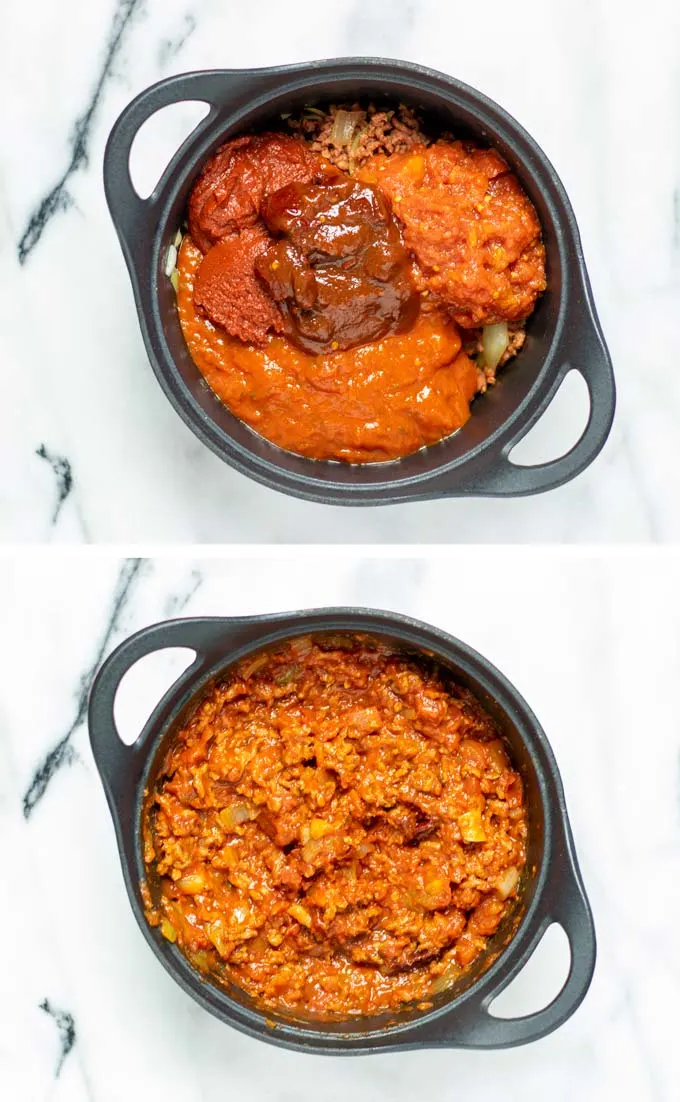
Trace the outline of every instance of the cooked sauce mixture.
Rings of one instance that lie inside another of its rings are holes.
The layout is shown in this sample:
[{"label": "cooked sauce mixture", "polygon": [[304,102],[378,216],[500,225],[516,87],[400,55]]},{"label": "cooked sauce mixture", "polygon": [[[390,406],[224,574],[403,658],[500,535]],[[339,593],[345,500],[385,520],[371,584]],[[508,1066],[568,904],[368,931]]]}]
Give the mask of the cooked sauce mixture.
[{"label": "cooked sauce mixture", "polygon": [[366,110],[308,109],[299,120],[287,119],[295,133],[262,133],[229,140],[206,162],[188,200],[188,225],[172,280],[179,289],[179,315],[189,352],[213,390],[235,415],[279,447],[311,458],[363,463],[398,459],[448,436],[466,424],[473,397],[494,383],[497,368],[518,351],[525,337],[521,327],[546,285],[541,227],[531,202],[498,152],[445,138],[431,143],[408,108],[379,112],[372,105]]},{"label": "cooked sauce mixture", "polygon": [[480,953],[514,905],[525,858],[527,824],[522,785],[491,720],[471,694],[443,679],[438,671],[363,635],[296,639],[276,649],[247,659],[217,683],[176,736],[146,805],[144,833],[145,858],[151,882],[160,879],[160,899],[147,916],[202,971],[221,982],[234,981],[263,1006],[290,1013],[343,1018],[397,1009],[407,1003],[427,1006],[433,995],[449,986]]}]

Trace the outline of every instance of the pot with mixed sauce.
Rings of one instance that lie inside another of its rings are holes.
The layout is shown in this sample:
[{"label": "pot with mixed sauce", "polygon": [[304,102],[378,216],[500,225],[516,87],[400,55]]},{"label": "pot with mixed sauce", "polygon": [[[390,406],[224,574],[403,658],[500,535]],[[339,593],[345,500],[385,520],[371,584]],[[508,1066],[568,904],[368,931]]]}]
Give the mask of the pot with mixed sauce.
[{"label": "pot with mixed sauce", "polygon": [[429,138],[415,112],[401,104],[389,110],[358,104],[308,110],[284,120],[289,133],[268,132],[231,139],[206,162],[188,200],[188,224],[171,277],[177,289],[179,317],[190,354],[212,389],[238,417],[281,448],[312,458],[361,463],[398,459],[452,434],[469,419],[471,399],[495,383],[497,369],[518,353],[525,339],[524,324],[546,286],[544,252],[537,212],[500,155],[469,142]]},{"label": "pot with mixed sauce", "polygon": [[161,879],[157,905],[148,900],[147,918],[205,974],[239,984],[264,1008],[343,1019],[393,1010],[415,1002],[423,1010],[481,954],[504,920],[512,919],[526,862],[527,816],[521,777],[511,764],[498,729],[472,695],[391,646],[358,636],[299,637],[268,653],[245,659],[212,688],[174,738],[146,803],[144,855],[149,879]]},{"label": "pot with mixed sauce", "polygon": [[[194,432],[226,462],[269,486],[308,499],[337,504],[379,504],[465,494],[517,496],[560,485],[590,464],[607,437],[614,410],[613,377],[591,298],[576,225],[561,184],[537,144],[499,107],[450,77],[401,62],[348,59],[265,70],[202,72],[170,78],[142,93],[120,116],[107,143],[104,177],[107,197],[127,261],[150,361],[169,399]],[[175,155],[150,198],[140,201],[129,174],[130,147],[141,124],[162,106],[185,99],[206,101],[212,109]],[[512,448],[539,418],[572,367],[586,379],[592,404],[587,428],[570,452],[548,463],[521,468],[511,460]]]},{"label": "pot with mixed sauce", "polygon": [[[555,1028],[583,999],[595,961],[592,923],[577,869],[556,766],[542,731],[514,689],[485,660],[444,633],[394,615],[356,610],[322,610],[281,616],[168,622],[135,635],[107,660],[93,685],[89,716],[92,745],[114,817],[128,890],[138,921],[157,955],[191,995],[223,1020],[273,1042],[319,1051],[364,1051],[420,1044],[489,1046],[522,1043]],[[165,646],[192,646],[198,658],[161,702],[133,748],[120,744],[112,714],[113,699],[125,670],[145,653]],[[486,1007],[524,963],[552,920],[564,925],[573,947],[570,979],[548,1008],[524,1019],[498,1021]]]}]

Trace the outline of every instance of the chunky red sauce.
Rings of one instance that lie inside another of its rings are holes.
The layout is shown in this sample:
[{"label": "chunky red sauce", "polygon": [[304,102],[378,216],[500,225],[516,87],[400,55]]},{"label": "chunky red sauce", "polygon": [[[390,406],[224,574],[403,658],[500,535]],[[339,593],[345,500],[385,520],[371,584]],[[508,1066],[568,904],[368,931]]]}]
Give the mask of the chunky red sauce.
[{"label": "chunky red sauce", "polygon": [[440,141],[409,153],[371,157],[357,174],[361,180],[379,187],[390,198],[403,225],[405,242],[416,258],[420,285],[439,296],[450,308],[456,323],[466,328],[526,318],[533,309],[538,295],[545,289],[545,261],[540,224],[533,205],[498,153],[462,142]]},{"label": "chunky red sauce", "polygon": [[288,1012],[340,1018],[375,1013],[425,1001],[452,983],[481,952],[514,905],[525,860],[526,820],[522,783],[491,720],[471,694],[444,680],[437,671],[366,637],[301,638],[244,661],[215,686],[175,736],[147,805],[144,834],[149,881],[161,883],[159,901],[147,916],[197,967],[221,982],[236,982],[260,1004]]},{"label": "chunky red sauce", "polygon": [[281,336],[268,336],[263,347],[247,344],[217,327],[197,311],[194,289],[204,259],[188,235],[179,250],[178,313],[192,358],[214,392],[238,417],[267,439],[289,451],[320,459],[338,459],[357,463],[382,461],[408,454],[453,432],[469,419],[469,404],[477,388],[477,369],[462,350],[458,328],[439,311],[421,313],[410,329],[348,351],[311,356]]},{"label": "chunky red sauce", "polygon": [[270,133],[231,139],[207,162],[189,198],[189,230],[178,257],[179,315],[189,352],[212,388],[235,415],[282,448],[312,458],[362,463],[397,459],[451,435],[469,419],[471,399],[493,376],[496,364],[478,367],[462,352],[458,326],[473,329],[471,344],[482,325],[526,318],[546,284],[540,226],[534,208],[504,161],[495,151],[451,141],[412,144],[407,152],[366,155],[352,176],[327,162],[300,137]]}]

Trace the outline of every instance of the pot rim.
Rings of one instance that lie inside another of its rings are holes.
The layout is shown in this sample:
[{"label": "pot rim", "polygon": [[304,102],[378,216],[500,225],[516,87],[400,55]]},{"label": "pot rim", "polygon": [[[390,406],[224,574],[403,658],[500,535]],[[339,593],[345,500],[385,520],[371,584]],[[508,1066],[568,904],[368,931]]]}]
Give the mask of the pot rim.
[{"label": "pot rim", "polygon": [[[205,444],[233,466],[266,485],[310,500],[339,504],[376,504],[472,493],[502,496],[537,492],[569,480],[592,461],[605,442],[613,418],[615,398],[611,365],[593,303],[576,222],[563,185],[541,148],[506,111],[483,94],[449,76],[412,63],[370,58],[345,58],[296,65],[244,70],[215,70],[177,75],[150,87],[127,107],[112,130],[105,155],[105,182],[107,197],[129,270],[147,352],[158,381],[179,414]],[[559,296],[555,324],[547,338],[544,357],[532,383],[513,382],[514,406],[492,431],[457,455],[450,452],[467,426],[445,439],[402,459],[356,465],[300,457],[265,440],[219,403],[231,429],[224,428],[191,391],[168,344],[160,303],[169,230],[186,200],[180,197],[211,150],[271,104],[272,114],[294,96],[317,89],[324,99],[333,95],[327,86],[351,81],[377,84],[389,94],[437,97],[440,110],[452,112],[501,152],[541,198],[545,210],[541,217],[545,235],[548,216],[562,284],[551,293]],[[183,99],[204,99],[212,107],[172,157],[150,198],[141,203],[131,187],[128,167],[120,159],[143,121],[162,106]],[[510,451],[545,411],[571,367],[582,372],[590,392],[591,416],[584,434],[568,454],[547,464],[523,468],[509,461]],[[130,225],[128,206],[135,211]]]},{"label": "pot rim", "polygon": [[[126,887],[137,922],[157,957],[180,986],[207,1010],[250,1035],[294,1049],[337,1054],[453,1044],[458,1047],[502,1047],[527,1041],[552,1030],[574,1011],[586,993],[594,965],[595,944],[591,917],[576,861],[558,768],[542,728],[515,687],[485,658],[442,630],[404,616],[369,609],[328,608],[252,617],[215,617],[161,622],[133,635],[106,660],[93,683],[89,709],[90,737],[114,822]],[[345,631],[387,636],[420,651],[431,651],[436,661],[455,666],[454,676],[470,682],[474,695],[487,694],[516,731],[533,769],[543,817],[543,838],[530,898],[511,936],[484,971],[462,992],[415,1017],[360,1032],[321,1032],[328,1023],[287,1021],[285,1016],[237,1003],[221,986],[202,980],[181,952],[169,947],[145,919],[140,885],[147,875],[141,848],[141,828],[145,807],[145,792],[163,743],[181,716],[198,699],[212,679],[245,655],[302,634],[319,634],[324,631]],[[165,693],[132,747],[123,746],[106,718],[122,675],[142,654],[169,646],[190,646],[199,656]],[[560,921],[571,939],[572,965],[568,982],[548,1008],[525,1019],[496,1019],[487,1013],[492,1002],[523,967],[552,921]],[[556,893],[575,893],[590,941],[586,946],[577,997],[556,1015],[551,1013],[571,981],[577,949],[564,916],[554,917]],[[206,630],[211,642],[205,648]]]}]

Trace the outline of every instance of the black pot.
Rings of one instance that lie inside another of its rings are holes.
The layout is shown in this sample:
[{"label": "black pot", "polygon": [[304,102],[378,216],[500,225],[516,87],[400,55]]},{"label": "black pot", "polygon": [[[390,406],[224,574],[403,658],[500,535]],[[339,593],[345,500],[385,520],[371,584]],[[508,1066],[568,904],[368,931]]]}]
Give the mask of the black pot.
[{"label": "black pot", "polygon": [[[129,270],[147,352],[159,382],[178,413],[202,441],[229,464],[267,486],[304,498],[332,505],[380,504],[463,495],[500,496],[528,495],[564,484],[588,466],[604,445],[614,416],[615,390],[611,364],[595,311],[575,219],[562,184],[543,152],[515,120],[485,96],[446,75],[408,63],[376,59],[350,58],[266,69],[206,71],[172,77],[145,90],[125,110],[112,129],[104,158],[104,183],[108,202]],[[191,187],[204,162],[226,138],[257,127],[307,103],[361,97],[413,103],[446,128],[497,147],[518,176],[540,215],[546,248],[549,288],[529,321],[527,342],[517,362],[503,374],[501,384],[473,403],[471,420],[452,437],[403,459],[380,464],[351,465],[301,458],[264,440],[232,414],[207,387],[188,352],[177,317],[174,291],[164,273],[166,253],[182,220]],[[590,395],[590,419],[580,439],[566,455],[543,465],[519,466],[509,461],[509,453],[546,409],[568,371],[574,367],[584,376]],[[131,183],[128,158],[134,137],[144,121],[162,107],[184,100],[206,101],[211,110],[175,154],[150,198],[141,201]]]},{"label": "black pot", "polygon": [[[179,985],[208,1011],[250,1035],[290,1048],[328,1054],[370,1052],[421,1047],[493,1048],[515,1046],[542,1037],[561,1025],[577,1008],[587,992],[595,965],[596,946],[593,920],[577,864],[559,772],[544,732],[520,695],[490,662],[446,633],[410,618],[373,610],[334,608],[253,617],[174,620],[154,625],[130,637],[105,661],[93,683],[89,705],[90,739],[115,826],[125,882],[135,916],[152,949]],[[470,689],[497,721],[524,782],[529,814],[529,853],[517,910],[501,927],[485,952],[452,988],[435,997],[431,1010],[410,1010],[344,1022],[302,1021],[259,1010],[250,997],[234,984],[228,990],[208,981],[193,969],[184,955],[145,920],[140,885],[146,876],[141,845],[141,825],[145,790],[153,785],[174,731],[219,673],[250,652],[299,634],[360,630],[387,639],[414,653],[425,653],[450,670],[457,681]],[[117,688],[126,671],[144,655],[169,646],[194,648],[197,658],[162,698],[133,746],[123,745],[118,736],[112,711]],[[490,1003],[520,971],[552,921],[563,925],[571,947],[571,970],[563,988],[547,1008],[519,1019],[498,1019],[489,1014]]]}]

